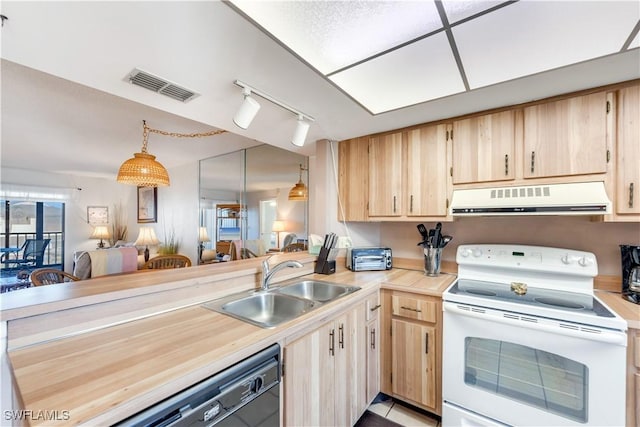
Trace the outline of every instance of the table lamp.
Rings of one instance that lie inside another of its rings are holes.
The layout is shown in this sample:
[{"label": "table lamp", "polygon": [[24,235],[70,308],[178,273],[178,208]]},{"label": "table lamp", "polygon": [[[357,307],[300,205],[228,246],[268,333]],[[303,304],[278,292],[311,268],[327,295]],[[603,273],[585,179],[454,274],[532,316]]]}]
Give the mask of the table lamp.
[{"label": "table lamp", "polygon": [[272,227],[272,231],[277,233],[277,247],[281,246],[280,245],[280,232],[285,231],[285,227],[286,223],[284,220],[274,220],[273,223]]},{"label": "table lamp", "polygon": [[100,249],[104,248],[104,244],[103,240],[109,238],[109,231],[107,227],[108,226],[95,226],[92,235],[91,233],[90,239],[99,239],[100,241],[98,244],[97,248]]},{"label": "table lamp", "polygon": [[149,252],[148,245],[156,245],[160,243],[156,236],[154,229],[151,227],[140,227],[139,234],[134,244],[137,246],[145,246],[144,257],[146,263],[149,259]]},{"label": "table lamp", "polygon": [[206,227],[200,227],[199,230],[198,241],[200,242],[199,249],[199,260],[202,261],[202,254],[204,250],[204,244],[205,242],[209,242],[211,240],[208,235]]}]

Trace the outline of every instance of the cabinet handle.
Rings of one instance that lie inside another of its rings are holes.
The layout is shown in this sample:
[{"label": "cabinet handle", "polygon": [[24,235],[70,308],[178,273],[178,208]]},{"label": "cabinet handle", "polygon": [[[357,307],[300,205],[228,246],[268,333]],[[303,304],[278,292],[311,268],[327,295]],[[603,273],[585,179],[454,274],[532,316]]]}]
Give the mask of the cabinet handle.
[{"label": "cabinet handle", "polygon": [[412,311],[420,313],[423,310],[417,309],[412,308],[410,307],[402,306],[399,308],[406,310]]},{"label": "cabinet handle", "polygon": [[329,351],[331,356],[334,356],[335,352],[334,350],[335,338],[335,331],[333,328],[329,334],[330,338],[329,347]]},{"label": "cabinet handle", "polygon": [[411,195],[410,198],[410,210],[409,210],[412,214],[413,210],[413,195]]},{"label": "cabinet handle", "polygon": [[630,183],[629,186],[629,195],[628,204],[629,208],[633,208],[634,202],[634,183]]},{"label": "cabinet handle", "polygon": [[508,154],[505,154],[505,176],[508,176],[509,170],[509,159]]},{"label": "cabinet handle", "polygon": [[428,333],[425,333],[425,354],[428,354],[429,335]]},{"label": "cabinet handle", "polygon": [[531,153],[531,162],[530,169],[531,173],[534,173],[535,167],[535,153],[533,150]]},{"label": "cabinet handle", "polygon": [[342,323],[339,327],[339,344],[340,348],[344,349],[344,326]]},{"label": "cabinet handle", "polygon": [[370,343],[371,349],[375,349],[375,329],[372,329],[371,332],[371,341]]},{"label": "cabinet handle", "polygon": [[370,308],[371,313],[372,312],[375,311],[381,307],[381,305],[379,304],[375,306],[376,307]]},{"label": "cabinet handle", "polygon": [[397,200],[396,196],[393,196],[393,212],[396,213],[396,198]]}]

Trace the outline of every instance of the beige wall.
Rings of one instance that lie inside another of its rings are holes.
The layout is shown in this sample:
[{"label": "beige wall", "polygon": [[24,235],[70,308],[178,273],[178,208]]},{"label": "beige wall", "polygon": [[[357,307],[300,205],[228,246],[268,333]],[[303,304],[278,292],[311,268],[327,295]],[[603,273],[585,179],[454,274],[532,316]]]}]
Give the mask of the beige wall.
[{"label": "beige wall", "polygon": [[[494,217],[462,218],[449,223],[443,223],[443,233],[453,236],[453,240],[443,251],[444,260],[455,261],[456,247],[461,244],[486,243],[511,243],[564,248],[593,252],[598,260],[599,274],[621,276],[619,244],[633,244],[640,245],[640,223],[610,223],[592,222],[586,217],[562,217],[558,216],[538,217]],[[385,223],[380,226],[380,243],[392,247],[395,256],[399,257],[420,259],[422,255],[421,248],[415,245],[421,240],[416,227],[418,223]],[[433,228],[435,223],[425,223],[426,228]]]}]

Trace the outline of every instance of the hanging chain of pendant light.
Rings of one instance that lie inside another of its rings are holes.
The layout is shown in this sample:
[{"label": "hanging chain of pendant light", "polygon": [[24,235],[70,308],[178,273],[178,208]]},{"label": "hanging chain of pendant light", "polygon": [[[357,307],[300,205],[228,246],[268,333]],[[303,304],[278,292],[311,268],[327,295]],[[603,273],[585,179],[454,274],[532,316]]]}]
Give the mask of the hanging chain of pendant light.
[{"label": "hanging chain of pendant light", "polygon": [[162,164],[155,160],[155,156],[149,154],[147,150],[149,133],[154,133],[166,136],[181,138],[198,138],[218,135],[227,132],[224,130],[218,130],[200,133],[181,133],[169,132],[151,128],[147,125],[145,120],[143,120],[143,143],[141,152],[134,153],[134,157],[129,159],[122,164],[119,170],[117,178],[117,182],[139,186],[153,187],[162,186],[168,186],[170,182],[168,173],[166,169]]}]

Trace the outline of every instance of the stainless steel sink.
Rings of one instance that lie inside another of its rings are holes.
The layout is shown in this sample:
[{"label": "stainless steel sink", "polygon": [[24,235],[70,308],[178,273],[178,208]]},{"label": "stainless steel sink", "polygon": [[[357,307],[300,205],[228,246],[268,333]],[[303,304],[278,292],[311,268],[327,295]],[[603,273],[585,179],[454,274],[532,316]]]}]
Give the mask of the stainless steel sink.
[{"label": "stainless steel sink", "polygon": [[352,286],[348,286],[320,281],[305,280],[302,281],[283,286],[274,291],[280,294],[288,295],[309,300],[325,303],[347,295],[360,289],[360,287]]},{"label": "stainless steel sink", "polygon": [[248,295],[245,293],[239,296],[237,295],[210,302],[203,305],[204,307],[236,318],[264,328],[272,328],[284,322],[291,320],[316,308],[318,303],[310,300],[302,299],[278,293],[270,292],[259,292]]}]

